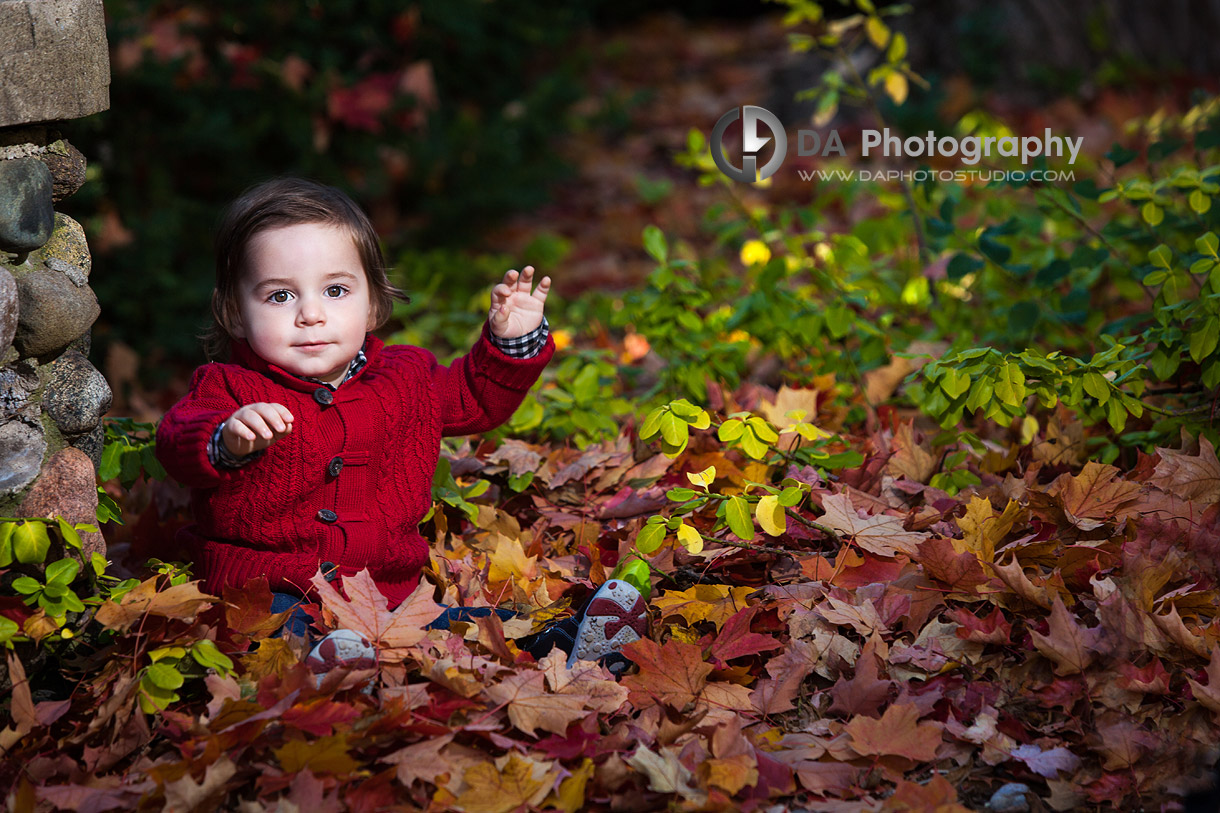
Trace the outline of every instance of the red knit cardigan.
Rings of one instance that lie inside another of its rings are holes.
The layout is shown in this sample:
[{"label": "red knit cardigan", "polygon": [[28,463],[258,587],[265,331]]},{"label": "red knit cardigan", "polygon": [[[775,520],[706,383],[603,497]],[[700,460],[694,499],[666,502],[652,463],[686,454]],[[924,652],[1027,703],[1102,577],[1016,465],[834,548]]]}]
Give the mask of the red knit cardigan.
[{"label": "red knit cardigan", "polygon": [[[194,523],[180,532],[207,590],[218,595],[225,585],[242,587],[251,576],[267,575],[271,590],[309,595],[311,578],[324,560],[338,564],[340,575],[349,576],[367,567],[392,609],[414,590],[429,550],[417,527],[431,506],[431,484],[438,460],[440,437],[489,431],[509,419],[554,353],[553,336],[535,358],[515,360],[491,344],[489,327],[485,322],[482,336],[469,353],[445,368],[429,352],[414,346],[387,346],[370,334],[364,346],[368,364],[335,390],[301,379],[259,358],[242,339],[233,343],[234,364],[210,363],[195,370],[188,394],[167,412],[157,430],[156,454],[169,474],[190,488]],[[256,402],[278,402],[294,415],[293,432],[270,446],[260,458],[238,469],[216,469],[209,460],[206,447],[216,427],[239,407]]]}]

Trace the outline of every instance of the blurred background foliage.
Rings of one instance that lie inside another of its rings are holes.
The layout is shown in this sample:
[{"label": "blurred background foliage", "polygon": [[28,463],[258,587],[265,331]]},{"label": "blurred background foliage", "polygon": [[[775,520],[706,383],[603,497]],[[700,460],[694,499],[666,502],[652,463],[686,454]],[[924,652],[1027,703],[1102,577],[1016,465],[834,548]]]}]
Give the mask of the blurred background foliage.
[{"label": "blurred background foliage", "polygon": [[[222,207],[249,185],[278,174],[300,174],[342,187],[367,207],[409,289],[434,296],[438,273],[470,280],[469,292],[491,279],[480,267],[471,274],[458,251],[491,222],[545,201],[547,185],[571,171],[554,157],[554,142],[575,128],[600,125],[570,111],[583,94],[582,79],[589,54],[570,45],[577,32],[631,20],[651,7],[643,2],[539,4],[521,1],[426,0],[414,3],[345,0],[283,4],[221,0],[189,3],[154,0],[107,0],[105,4],[112,61],[111,110],[66,125],[67,135],[90,160],[90,182],[64,207],[87,227],[101,273],[93,280],[105,314],[95,334],[100,343],[120,339],[143,355],[181,361],[203,360],[191,328],[202,324],[212,283],[211,234]],[[757,13],[757,4],[693,2],[675,6],[689,14]]]}]

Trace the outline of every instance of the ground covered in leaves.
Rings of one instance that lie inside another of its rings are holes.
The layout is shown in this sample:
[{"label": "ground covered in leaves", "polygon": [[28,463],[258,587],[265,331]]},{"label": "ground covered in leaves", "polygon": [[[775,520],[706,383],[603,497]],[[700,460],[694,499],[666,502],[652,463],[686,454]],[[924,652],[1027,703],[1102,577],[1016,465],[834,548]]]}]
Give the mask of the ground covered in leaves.
[{"label": "ground covered in leaves", "polygon": [[[268,637],[278,627],[264,583],[211,599],[189,582],[168,588],[162,576],[98,610],[95,621],[112,632],[111,646],[79,655],[80,682],[68,698],[36,700],[15,658],[12,719],[2,738],[10,809],[355,810],[683,809],[956,810],[980,809],[1004,782],[1024,783],[1034,809],[1161,809],[1198,782],[1215,755],[1220,692],[1215,550],[1220,538],[1220,463],[1207,439],[1141,457],[1130,472],[1082,460],[1082,427],[1061,416],[1026,435],[986,438],[990,451],[969,461],[983,484],[954,497],[927,484],[943,462],[914,423],[883,407],[874,428],[842,426],[820,389],[769,391],[748,385],[735,395],[715,394],[724,409],[779,413],[804,405],[864,460],[830,479],[778,460],[769,466],[724,449],[709,428],[672,460],[627,431],[613,441],[583,450],[510,441],[462,448],[451,461],[458,484],[489,480],[474,518],[451,508],[430,523],[435,542],[429,582],[392,613],[366,577],[345,580],[349,604],[320,579],[319,626],[356,628],[378,644],[381,663],[371,695],[357,687],[365,673],[337,674],[316,690],[300,661],[305,642]],[[671,511],[670,489],[688,485],[715,466],[708,491],[728,495],[785,477],[802,498],[778,519],[782,532],[745,541],[696,512],[684,520],[708,537],[696,555],[670,537],[655,553],[650,636],[628,649],[638,667],[618,682],[594,663],[568,670],[559,654],[536,662],[513,642],[546,620],[572,611],[629,549],[648,516]],[[207,638],[234,662],[177,688],[178,700],[156,716],[139,711],[137,673],[150,655]],[[147,508],[111,543],[115,555],[138,553],[182,520],[170,486],[135,491]],[[438,613],[436,598],[449,605],[514,607],[522,617],[424,633],[422,627]],[[529,471],[533,485],[516,494],[506,482]]]}]

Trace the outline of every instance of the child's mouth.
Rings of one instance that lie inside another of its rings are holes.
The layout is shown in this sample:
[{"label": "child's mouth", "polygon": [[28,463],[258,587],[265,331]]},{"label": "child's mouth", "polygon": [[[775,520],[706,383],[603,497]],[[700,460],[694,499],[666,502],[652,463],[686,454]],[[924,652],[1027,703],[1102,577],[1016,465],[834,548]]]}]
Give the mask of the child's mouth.
[{"label": "child's mouth", "polygon": [[313,343],[309,343],[296,345],[297,348],[308,351],[314,351],[323,349],[330,344],[326,342],[315,342]]}]

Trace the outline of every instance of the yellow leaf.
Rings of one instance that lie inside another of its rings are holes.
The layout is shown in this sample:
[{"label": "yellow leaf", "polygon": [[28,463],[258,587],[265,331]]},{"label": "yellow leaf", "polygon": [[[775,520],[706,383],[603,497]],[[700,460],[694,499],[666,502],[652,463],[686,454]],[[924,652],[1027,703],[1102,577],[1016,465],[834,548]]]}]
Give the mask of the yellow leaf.
[{"label": "yellow leaf", "polygon": [[694,474],[688,472],[686,476],[692,484],[705,490],[714,480],[716,476],[716,467],[713,465],[698,473]]},{"label": "yellow leaf", "polygon": [[783,506],[779,505],[777,495],[768,494],[762,497],[756,505],[755,516],[760,527],[770,536],[780,536],[786,531],[786,516]]},{"label": "yellow leaf", "polygon": [[522,544],[518,539],[505,536],[501,534],[494,534],[497,539],[495,551],[488,556],[489,565],[488,581],[494,583],[519,578],[533,579],[538,577],[537,556],[526,557]]},{"label": "yellow leaf", "polygon": [[701,775],[706,774],[706,784],[722,788],[730,795],[734,795],[747,786],[755,786],[759,778],[756,759],[752,754],[740,753],[730,757],[709,759],[699,766]]},{"label": "yellow leaf", "polygon": [[746,598],[754,589],[747,586],[730,588],[726,585],[696,585],[684,591],[668,591],[653,601],[653,605],[660,609],[663,616],[681,615],[689,625],[704,620],[712,621],[718,629],[731,616],[747,606]]},{"label": "yellow leaf", "polygon": [[678,528],[677,535],[680,543],[692,554],[701,552],[703,548],[703,538],[696,529],[684,523]]},{"label": "yellow leaf", "polygon": [[585,800],[585,790],[589,779],[593,776],[595,768],[593,761],[586,756],[581,766],[561,782],[557,791],[549,796],[545,805],[558,807],[568,813],[574,813],[584,808]]},{"label": "yellow leaf", "polygon": [[1003,513],[997,517],[988,499],[977,496],[973,496],[964,516],[957,521],[964,534],[964,539],[952,539],[955,550],[960,553],[971,552],[983,562],[989,564],[994,562],[996,547],[1012,529],[1021,514],[1021,506],[1014,500],[1010,500]]},{"label": "yellow leaf", "polygon": [[466,788],[457,799],[455,806],[467,813],[508,813],[524,805],[538,803],[531,801],[541,792],[546,793],[545,770],[542,777],[535,777],[535,769],[539,764],[510,751],[501,769],[491,762],[480,763],[468,769],[464,775]]},{"label": "yellow leaf", "polygon": [[300,662],[299,655],[292,650],[287,641],[281,638],[267,638],[259,642],[256,651],[239,656],[247,676],[256,682],[266,676],[274,674],[282,677],[294,665]]},{"label": "yellow leaf", "polygon": [[744,266],[762,265],[767,263],[772,257],[771,251],[765,243],[759,240],[748,240],[743,245],[740,254],[741,260]]},{"label": "yellow leaf", "polygon": [[896,70],[889,73],[885,79],[885,91],[895,104],[900,105],[904,103],[907,97],[909,90],[908,80],[905,75]]},{"label": "yellow leaf", "polygon": [[866,33],[871,43],[880,50],[885,47],[889,38],[889,29],[880,18],[875,17],[869,17],[866,23]]},{"label": "yellow leaf", "polygon": [[327,773],[343,775],[359,770],[360,765],[347,754],[346,735],[341,733],[328,737],[323,737],[311,740],[290,740],[283,746],[277,749],[273,749],[283,771],[289,774],[293,774],[308,770],[316,774]]}]

